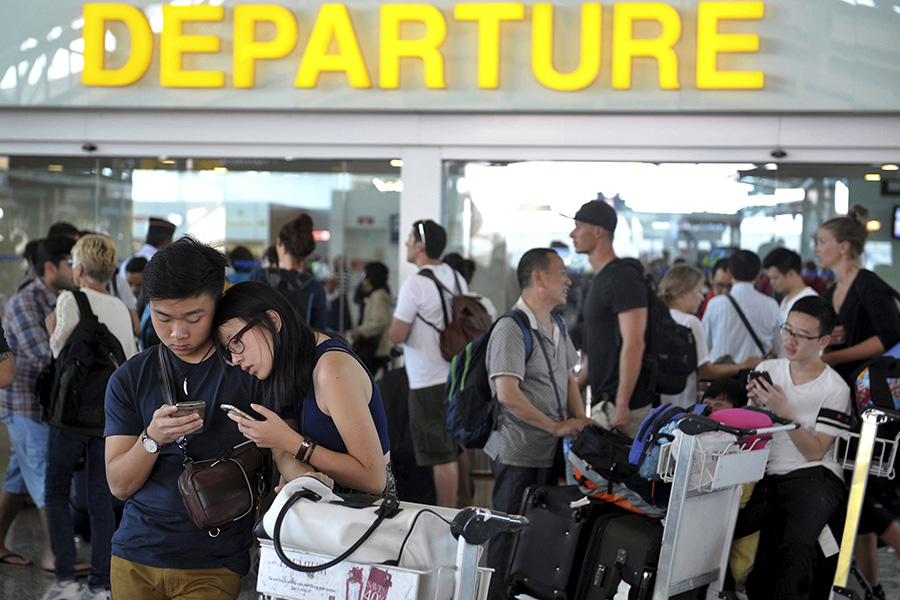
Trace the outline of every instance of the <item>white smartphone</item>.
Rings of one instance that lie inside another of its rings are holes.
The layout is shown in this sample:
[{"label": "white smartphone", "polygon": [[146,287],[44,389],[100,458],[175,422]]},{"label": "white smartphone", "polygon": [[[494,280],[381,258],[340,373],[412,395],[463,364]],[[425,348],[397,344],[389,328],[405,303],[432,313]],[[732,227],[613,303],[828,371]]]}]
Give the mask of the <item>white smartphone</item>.
[{"label": "white smartphone", "polygon": [[237,415],[243,418],[253,421],[257,421],[260,420],[250,415],[244,411],[232,405],[228,404],[223,404],[219,407],[228,413],[232,413]]}]

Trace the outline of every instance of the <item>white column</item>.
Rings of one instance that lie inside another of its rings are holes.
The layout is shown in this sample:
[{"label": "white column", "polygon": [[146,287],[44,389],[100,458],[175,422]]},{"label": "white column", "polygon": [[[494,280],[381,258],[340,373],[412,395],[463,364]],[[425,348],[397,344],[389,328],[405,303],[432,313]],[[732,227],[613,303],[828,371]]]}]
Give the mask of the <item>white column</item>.
[{"label": "white column", "polygon": [[401,172],[403,183],[403,191],[400,196],[400,241],[398,273],[398,280],[401,285],[407,278],[415,273],[416,266],[406,261],[406,249],[404,245],[414,222],[420,219],[431,219],[442,224],[442,165],[440,149],[431,147],[406,147],[403,152],[403,165]]}]

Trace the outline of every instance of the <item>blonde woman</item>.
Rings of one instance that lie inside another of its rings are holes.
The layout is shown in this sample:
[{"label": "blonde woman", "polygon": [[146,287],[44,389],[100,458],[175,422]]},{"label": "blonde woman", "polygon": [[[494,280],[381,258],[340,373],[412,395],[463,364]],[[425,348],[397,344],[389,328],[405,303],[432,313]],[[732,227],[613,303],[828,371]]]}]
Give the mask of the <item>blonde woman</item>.
[{"label": "blonde woman", "polygon": [[697,268],[684,264],[678,264],[669,269],[660,282],[659,289],[660,296],[669,308],[673,319],[682,326],[689,327],[694,335],[698,367],[697,372],[689,376],[685,389],[681,393],[673,395],[661,395],[660,402],[667,402],[684,407],[688,407],[698,402],[698,373],[700,379],[711,380],[736,376],[743,369],[753,369],[761,360],[754,356],[737,365],[725,365],[713,364],[709,361],[708,346],[701,322],[695,315],[704,299],[703,289],[704,276]]},{"label": "blonde woman", "polygon": [[860,262],[868,234],[866,227],[869,211],[860,205],[854,205],[846,217],[838,217],[825,222],[819,229],[816,236],[815,252],[823,269],[829,269],[835,274],[836,284],[825,291],[823,297],[832,305],[838,316],[838,324],[832,336],[832,344],[822,359],[847,379],[865,360],[881,355],[900,341],[900,317],[894,299],[896,293],[878,275],[861,267]]}]

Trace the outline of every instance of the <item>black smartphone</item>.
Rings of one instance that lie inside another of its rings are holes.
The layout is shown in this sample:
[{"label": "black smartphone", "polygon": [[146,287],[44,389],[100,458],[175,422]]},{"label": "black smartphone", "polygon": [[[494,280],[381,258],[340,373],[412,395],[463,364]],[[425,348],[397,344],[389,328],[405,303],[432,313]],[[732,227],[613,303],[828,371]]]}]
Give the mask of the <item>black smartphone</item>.
[{"label": "black smartphone", "polygon": [[250,415],[246,412],[232,405],[228,404],[222,404],[219,409],[226,411],[226,413],[233,413],[243,418],[253,421],[258,421],[258,419]]},{"label": "black smartphone", "polygon": [[750,380],[754,380],[763,379],[767,381],[771,385],[773,385],[772,379],[768,372],[764,371],[750,371],[748,375]]},{"label": "black smartphone", "polygon": [[183,402],[176,403],[177,410],[174,416],[179,417],[187,415],[191,413],[197,413],[202,419],[205,415],[205,401],[187,401]]}]

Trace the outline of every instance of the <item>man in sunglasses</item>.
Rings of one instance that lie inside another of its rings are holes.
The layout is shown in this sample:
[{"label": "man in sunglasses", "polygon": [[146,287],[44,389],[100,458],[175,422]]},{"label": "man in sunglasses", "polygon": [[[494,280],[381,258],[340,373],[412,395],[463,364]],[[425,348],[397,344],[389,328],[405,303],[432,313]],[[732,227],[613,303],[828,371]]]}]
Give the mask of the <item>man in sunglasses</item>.
[{"label": "man in sunglasses", "polygon": [[[440,354],[440,331],[445,328],[444,318],[445,310],[450,311],[451,295],[438,290],[435,282],[417,274],[407,279],[401,286],[388,336],[394,344],[404,344],[404,355],[410,390],[408,401],[411,433],[416,461],[419,466],[433,468],[437,501],[439,506],[456,507],[459,471],[456,458],[461,454],[459,444],[449,435],[445,424],[444,389],[451,365]],[[419,220],[414,223],[406,243],[408,262],[415,264],[420,272],[428,270],[448,290],[460,293],[468,293],[468,287],[463,277],[457,276],[450,266],[439,261],[446,244],[446,230],[433,220]]]},{"label": "man in sunglasses", "polygon": [[770,454],[764,478],[758,483],[747,505],[740,513],[735,534],[736,539],[757,531],[762,532],[753,570],[747,580],[747,594],[751,600],[778,598],[804,599],[831,581],[814,581],[818,540],[834,538],[826,525],[844,500],[844,486],[839,465],[833,458],[832,447],[836,436],[849,428],[850,395],[848,385],[839,374],[821,360],[820,352],[829,345],[836,318],[831,305],[818,296],[803,297],[796,302],[781,329],[785,358],[762,361],[756,369],[768,373],[771,383],[763,377],[751,378],[747,388],[752,405],[770,410],[779,416],[801,424],[797,430],[775,434],[769,446]]}]

